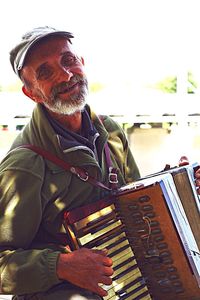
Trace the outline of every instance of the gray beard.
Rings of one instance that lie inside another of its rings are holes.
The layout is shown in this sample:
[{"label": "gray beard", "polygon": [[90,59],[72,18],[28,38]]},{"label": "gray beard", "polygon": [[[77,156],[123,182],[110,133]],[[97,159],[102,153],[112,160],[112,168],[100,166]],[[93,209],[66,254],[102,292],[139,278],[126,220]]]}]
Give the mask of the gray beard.
[{"label": "gray beard", "polygon": [[71,115],[77,112],[78,111],[82,111],[84,108],[86,104],[86,96],[80,99],[72,101],[72,97],[70,102],[68,101],[67,103],[62,100],[58,98],[55,99],[55,102],[51,103],[52,102],[43,102],[43,105],[51,111],[58,114],[69,115]]},{"label": "gray beard", "polygon": [[60,114],[67,115],[71,115],[77,112],[78,111],[82,111],[84,108],[86,104],[86,100],[88,95],[88,89],[87,85],[82,85],[80,91],[78,95],[73,95],[66,101],[65,101],[57,96],[52,95],[50,101],[44,101],[43,104],[46,108],[55,113]]}]

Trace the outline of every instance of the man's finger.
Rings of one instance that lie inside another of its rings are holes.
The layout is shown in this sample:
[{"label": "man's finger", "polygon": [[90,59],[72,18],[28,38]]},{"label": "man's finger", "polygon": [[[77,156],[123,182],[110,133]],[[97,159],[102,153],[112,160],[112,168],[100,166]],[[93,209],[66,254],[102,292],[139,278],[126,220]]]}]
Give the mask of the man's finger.
[{"label": "man's finger", "polygon": [[190,164],[189,163],[189,158],[188,160],[187,156],[181,156],[180,160],[179,161],[179,166],[182,166]]}]

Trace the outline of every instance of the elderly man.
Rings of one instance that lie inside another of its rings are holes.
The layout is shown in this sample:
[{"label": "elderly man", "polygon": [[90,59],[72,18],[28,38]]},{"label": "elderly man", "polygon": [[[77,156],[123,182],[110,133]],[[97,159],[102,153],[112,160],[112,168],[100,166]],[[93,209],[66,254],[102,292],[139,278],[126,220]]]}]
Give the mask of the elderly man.
[{"label": "elderly man", "polygon": [[126,137],[123,131],[113,120],[106,116],[99,118],[86,103],[88,91],[88,83],[84,68],[84,60],[74,50],[71,41],[73,37],[71,33],[48,27],[39,27],[25,34],[20,43],[10,52],[10,61],[15,72],[20,78],[23,83],[23,92],[36,103],[31,120],[15,140],[9,152],[1,163],[0,170],[0,224],[1,228],[0,241],[1,292],[5,294],[13,294],[15,299],[57,299],[61,300],[74,299],[102,299],[108,292],[99,284],[110,285],[112,281],[111,277],[113,273],[112,261],[107,255],[107,250],[92,250],[84,248],[73,251],[66,247],[66,234],[63,224],[63,213],[72,209],[83,206],[102,198],[109,192],[101,188],[79,178],[69,170],[65,170],[34,152],[20,145],[31,144],[49,152],[75,167],[83,168],[88,176],[109,187],[110,169],[117,170],[118,187],[126,184],[139,178],[139,171],[130,151]]}]

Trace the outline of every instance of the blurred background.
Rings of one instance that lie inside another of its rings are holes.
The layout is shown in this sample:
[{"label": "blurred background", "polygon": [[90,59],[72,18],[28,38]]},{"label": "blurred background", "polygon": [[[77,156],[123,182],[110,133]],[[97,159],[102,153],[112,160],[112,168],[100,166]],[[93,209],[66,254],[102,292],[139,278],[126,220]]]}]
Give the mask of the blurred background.
[{"label": "blurred background", "polygon": [[[35,27],[47,25],[73,32],[75,36],[74,44],[79,52],[84,58],[89,81],[90,95],[88,100],[97,113],[109,115],[117,120],[126,132],[131,148],[143,176],[163,169],[165,164],[176,165],[181,155],[187,155],[191,162],[200,162],[200,101],[199,97],[200,85],[200,46],[199,39],[200,33],[199,0],[64,0],[50,1],[6,0],[1,3],[0,29],[1,33],[0,60],[0,160],[4,156],[13,140],[30,118],[34,103],[21,93],[21,83],[10,67],[9,60],[9,51],[26,31]],[[0,299],[10,299],[10,297],[1,295]]]},{"label": "blurred background", "polygon": [[192,163],[200,160],[200,101],[199,97],[200,85],[199,33],[200,27],[199,9],[198,0],[87,0],[30,1],[19,0],[15,1],[7,0],[1,4],[0,28],[1,32],[0,79],[0,159],[4,156],[14,138],[28,121],[35,103],[21,93],[21,83],[12,70],[9,61],[9,51],[26,31],[35,27],[47,25],[75,33],[74,44],[78,51],[84,58],[89,81],[90,95],[88,101],[97,113],[109,115],[119,122],[126,132],[130,143],[131,148],[143,175],[158,171],[164,168],[165,164],[176,165],[181,155],[187,155]]}]

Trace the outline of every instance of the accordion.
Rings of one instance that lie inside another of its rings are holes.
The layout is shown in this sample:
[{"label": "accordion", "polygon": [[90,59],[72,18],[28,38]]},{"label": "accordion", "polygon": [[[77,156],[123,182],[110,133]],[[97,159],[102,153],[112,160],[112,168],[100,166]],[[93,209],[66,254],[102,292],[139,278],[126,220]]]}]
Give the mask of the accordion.
[{"label": "accordion", "polygon": [[172,300],[176,299],[195,300],[200,300],[200,214],[199,198],[194,184],[193,171],[193,166],[174,168],[166,172],[157,173],[121,188],[113,195],[91,204],[65,213],[64,224],[73,250],[82,247],[102,249],[108,248],[108,256],[112,258],[114,273],[112,277],[112,286],[104,286],[108,293],[104,300],[131,300],[135,299],[150,300]]}]

